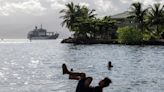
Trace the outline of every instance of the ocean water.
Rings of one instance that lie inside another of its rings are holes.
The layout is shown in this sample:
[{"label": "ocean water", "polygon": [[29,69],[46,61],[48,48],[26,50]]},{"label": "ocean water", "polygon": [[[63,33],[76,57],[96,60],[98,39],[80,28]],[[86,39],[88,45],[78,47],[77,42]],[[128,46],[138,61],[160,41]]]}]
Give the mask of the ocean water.
[{"label": "ocean water", "polygon": [[[92,86],[98,85],[98,82],[105,77],[111,78],[113,82],[109,87],[104,88],[104,92],[163,92],[164,88],[164,46],[135,46],[113,45],[103,45],[99,44],[93,45],[84,45],[62,44],[60,43],[61,39],[55,40],[35,40],[31,42],[27,40],[9,39],[11,40],[4,40],[0,41],[0,92],[75,92],[76,84],[77,86],[78,81],[74,80],[69,80],[67,75],[62,75],[62,71],[61,66],[64,62],[67,64],[69,69],[72,68],[78,72],[85,72],[89,76],[93,77]],[[114,67],[110,70],[108,70],[107,65],[108,61],[111,61]]]}]

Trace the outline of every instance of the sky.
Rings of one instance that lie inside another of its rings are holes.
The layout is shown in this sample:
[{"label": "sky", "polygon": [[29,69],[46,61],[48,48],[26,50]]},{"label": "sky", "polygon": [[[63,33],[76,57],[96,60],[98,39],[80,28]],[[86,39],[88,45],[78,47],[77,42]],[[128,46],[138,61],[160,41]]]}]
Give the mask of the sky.
[{"label": "sky", "polygon": [[53,32],[57,32],[60,34],[60,38],[65,38],[69,36],[70,36],[71,33],[64,27],[61,26],[62,19],[58,18],[63,14],[59,14],[59,11],[65,8],[65,4],[66,4],[72,1],[76,4],[84,5],[90,8],[91,9],[96,9],[96,14],[98,14],[98,16],[110,16],[115,14],[125,12],[123,11],[127,11],[131,8],[129,8],[132,2],[136,2],[138,1],[143,3],[145,7],[153,4],[157,2],[164,4],[164,0],[0,0],[0,38],[26,38],[29,31],[33,30],[35,26],[41,27],[40,26],[42,23],[43,27],[43,28],[47,29],[47,31]]}]

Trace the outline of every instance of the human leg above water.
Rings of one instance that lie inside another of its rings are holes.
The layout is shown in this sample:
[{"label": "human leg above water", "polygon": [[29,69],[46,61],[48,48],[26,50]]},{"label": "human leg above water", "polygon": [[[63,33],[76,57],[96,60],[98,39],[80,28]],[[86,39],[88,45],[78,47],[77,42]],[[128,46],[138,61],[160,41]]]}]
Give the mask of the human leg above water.
[{"label": "human leg above water", "polygon": [[[81,73],[77,72],[69,71],[66,65],[67,64],[63,64],[62,66],[63,74],[69,74],[69,79],[79,80],[85,78],[86,76],[86,74],[85,73]],[[73,70],[72,68],[71,70]]]}]

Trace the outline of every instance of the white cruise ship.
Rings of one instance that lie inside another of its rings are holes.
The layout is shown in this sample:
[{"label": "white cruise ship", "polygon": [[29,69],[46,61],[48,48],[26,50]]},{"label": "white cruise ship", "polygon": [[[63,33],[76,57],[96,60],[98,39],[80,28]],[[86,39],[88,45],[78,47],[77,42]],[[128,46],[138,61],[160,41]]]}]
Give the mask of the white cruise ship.
[{"label": "white cruise ship", "polygon": [[27,38],[31,40],[32,39],[37,39],[35,40],[40,39],[54,39],[58,38],[59,34],[57,33],[51,32],[47,32],[47,30],[42,28],[42,24],[41,26],[38,30],[37,26],[35,26],[35,29],[29,32],[27,36]]}]

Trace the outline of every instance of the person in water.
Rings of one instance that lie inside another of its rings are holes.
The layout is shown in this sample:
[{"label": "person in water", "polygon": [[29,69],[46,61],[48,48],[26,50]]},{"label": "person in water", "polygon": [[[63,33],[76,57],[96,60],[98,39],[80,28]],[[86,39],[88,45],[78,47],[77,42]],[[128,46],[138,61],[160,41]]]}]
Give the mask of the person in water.
[{"label": "person in water", "polygon": [[113,66],[110,60],[108,63],[108,69],[110,70]]},{"label": "person in water", "polygon": [[76,88],[76,92],[91,92],[90,84],[92,81],[92,77],[86,77],[86,74],[84,73],[75,72],[71,71],[68,70],[66,65],[64,64],[62,65],[63,73],[64,74],[68,74],[69,75],[69,79],[78,80],[79,80],[79,81]]},{"label": "person in water", "polygon": [[94,89],[90,92],[103,92],[103,88],[107,87],[113,82],[107,77],[104,78],[104,79],[100,81],[98,86],[92,88]]},{"label": "person in water", "polygon": [[73,72],[71,70],[71,72],[68,70],[66,65],[64,63],[62,66],[63,72],[63,74],[69,74],[69,79],[78,80],[79,80],[78,84],[76,88],[76,92],[103,92],[103,88],[108,86],[113,82],[108,78],[107,77],[100,81],[98,86],[94,87],[90,86],[90,85],[92,81],[92,77],[86,77],[86,74],[85,73]]}]

